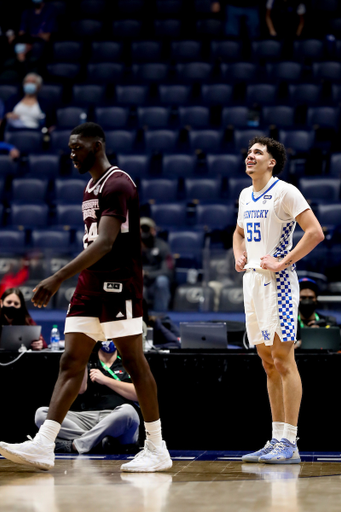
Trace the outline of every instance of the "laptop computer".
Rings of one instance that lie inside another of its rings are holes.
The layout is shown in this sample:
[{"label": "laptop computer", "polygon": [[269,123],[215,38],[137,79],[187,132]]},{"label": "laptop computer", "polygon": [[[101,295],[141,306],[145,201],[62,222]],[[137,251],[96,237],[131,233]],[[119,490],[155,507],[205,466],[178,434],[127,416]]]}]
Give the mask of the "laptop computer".
[{"label": "laptop computer", "polygon": [[336,351],[340,350],[341,337],[340,334],[340,328],[336,326],[326,328],[325,327],[313,328],[305,327],[301,328],[301,349],[306,349],[329,350]]},{"label": "laptop computer", "polygon": [[228,346],[228,341],[227,324],[224,322],[180,322],[180,328],[181,350],[186,349],[216,349],[226,350]]},{"label": "laptop computer", "polygon": [[41,326],[37,325],[20,325],[8,326],[4,325],[6,326],[2,326],[0,342],[0,349],[7,350],[17,351],[23,343],[28,350],[32,342],[39,339],[41,331]]}]

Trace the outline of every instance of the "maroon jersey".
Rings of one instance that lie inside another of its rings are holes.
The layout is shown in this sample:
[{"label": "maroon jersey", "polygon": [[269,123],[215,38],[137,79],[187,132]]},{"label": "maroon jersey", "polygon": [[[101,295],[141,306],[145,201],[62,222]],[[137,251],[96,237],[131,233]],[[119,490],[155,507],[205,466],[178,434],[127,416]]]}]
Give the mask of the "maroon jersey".
[{"label": "maroon jersey", "polygon": [[114,216],[122,221],[121,230],[114,243],[111,251],[90,267],[80,273],[75,293],[87,295],[101,295],[110,298],[114,298],[116,293],[122,293],[127,298],[143,298],[143,285],[141,255],[139,204],[137,189],[135,184],[128,174],[116,167],[111,167],[95,184],[91,178],[84,191],[82,207],[83,218],[85,226],[85,233],[83,238],[84,250],[95,241],[98,235],[98,227],[102,216]]}]

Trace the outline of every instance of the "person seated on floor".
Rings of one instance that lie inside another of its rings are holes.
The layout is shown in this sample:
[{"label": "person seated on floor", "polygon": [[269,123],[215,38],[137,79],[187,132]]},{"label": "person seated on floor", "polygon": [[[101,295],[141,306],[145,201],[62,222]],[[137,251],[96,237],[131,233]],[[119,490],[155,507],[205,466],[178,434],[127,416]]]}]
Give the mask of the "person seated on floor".
[{"label": "person seated on floor", "polygon": [[[136,453],[138,449],[140,418],[136,392],[130,377],[124,368],[121,360],[113,341],[103,341],[96,344],[85,371],[78,397],[73,405],[73,409],[68,412],[61,425],[61,429],[56,441],[55,452],[60,453],[76,453],[83,454],[91,451],[103,453],[122,453],[129,452]],[[39,429],[48,416],[48,407],[40,407],[35,413],[35,423]]]}]

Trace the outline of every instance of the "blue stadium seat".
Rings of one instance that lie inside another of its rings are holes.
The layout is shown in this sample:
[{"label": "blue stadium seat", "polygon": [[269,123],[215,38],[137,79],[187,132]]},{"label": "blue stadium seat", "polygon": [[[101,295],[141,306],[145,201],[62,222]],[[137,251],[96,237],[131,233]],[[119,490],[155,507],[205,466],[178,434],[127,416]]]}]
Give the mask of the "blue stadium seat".
[{"label": "blue stadium seat", "polygon": [[232,177],[228,179],[228,199],[232,200],[233,201],[237,201],[240,193],[243,189],[252,185],[251,179],[247,177],[235,178]]},{"label": "blue stadium seat", "polygon": [[240,155],[232,154],[227,154],[207,154],[206,158],[209,177],[210,176],[232,177],[238,175],[243,168],[243,160]]},{"label": "blue stadium seat", "polygon": [[12,98],[16,97],[19,93],[19,87],[18,85],[8,84],[0,84],[0,99],[5,103]]},{"label": "blue stadium seat", "polygon": [[146,104],[148,99],[149,93],[149,89],[147,85],[117,85],[115,89],[116,91],[116,102],[121,105],[132,106],[137,106]]},{"label": "blue stadium seat", "polygon": [[129,153],[133,151],[135,147],[136,135],[135,130],[128,130],[118,129],[116,130],[107,130],[105,136],[106,134],[106,150],[109,155],[116,153]]},{"label": "blue stadium seat", "polygon": [[192,202],[209,201],[213,202],[221,200],[221,181],[219,177],[211,178],[200,178],[196,177],[194,178],[185,178],[184,182],[185,194],[187,200]]},{"label": "blue stadium seat", "polygon": [[125,65],[121,63],[116,63],[112,62],[106,63],[101,62],[99,63],[88,63],[86,68],[87,76],[87,82],[94,84],[114,84],[119,83],[123,81],[125,77]]},{"label": "blue stadium seat", "polygon": [[37,153],[41,152],[43,139],[41,131],[29,130],[15,130],[17,131],[9,132],[11,131],[6,132],[4,137],[6,142],[13,144],[17,148],[18,148],[21,154]]},{"label": "blue stadium seat", "polygon": [[82,209],[81,203],[76,204],[56,204],[56,213],[55,217],[54,224],[60,226],[66,226],[69,228],[74,228],[83,226],[83,220]]},{"label": "blue stadium seat", "polygon": [[123,154],[117,153],[117,163],[119,168],[126,172],[134,179],[138,177],[148,176],[150,169],[150,156],[145,154],[133,154],[135,155],[127,154]]},{"label": "blue stadium seat", "polygon": [[279,40],[273,39],[262,39],[264,40],[252,41],[251,44],[251,55],[252,61],[257,61],[261,63],[275,61],[280,61],[282,56],[283,48],[283,42]]},{"label": "blue stadium seat", "polygon": [[224,135],[222,130],[214,129],[204,129],[200,130],[189,130],[189,143],[191,151],[210,152],[220,152],[223,148],[223,139]]},{"label": "blue stadium seat", "polygon": [[93,106],[97,106],[100,104],[105,102],[106,89],[104,85],[96,84],[77,84],[72,87],[72,104],[76,106],[88,107]]},{"label": "blue stadium seat", "polygon": [[71,129],[87,120],[87,111],[85,108],[73,106],[58,108],[56,112],[57,125],[59,129],[63,129],[67,128]]},{"label": "blue stadium seat", "polygon": [[178,177],[176,178],[185,177],[190,177],[194,175],[196,167],[196,162],[197,160],[196,155],[184,154],[163,154],[162,161],[162,175],[166,177]]},{"label": "blue stadium seat", "polygon": [[230,63],[228,64],[222,63],[221,68],[223,78],[227,80],[229,84],[230,83],[238,84],[241,83],[251,83],[258,79],[258,67],[255,63],[249,62],[239,61],[241,62]]},{"label": "blue stadium seat", "polygon": [[[322,226],[327,239],[330,240],[331,246],[333,246],[333,237],[336,231],[338,231],[338,236],[340,233],[340,229],[341,221],[340,223],[341,215],[341,202],[339,201],[335,203],[328,202],[327,204],[317,204],[315,210],[317,218]],[[339,266],[340,259],[338,263]]]},{"label": "blue stadium seat", "polygon": [[60,172],[60,156],[56,154],[44,153],[40,154],[29,154],[27,158],[28,170],[28,174],[32,177],[39,177],[44,178],[57,177]]},{"label": "blue stadium seat", "polygon": [[3,223],[4,211],[4,206],[1,202],[0,205],[0,225],[1,227]]},{"label": "blue stadium seat", "polygon": [[48,109],[54,109],[60,107],[63,103],[63,99],[64,89],[62,84],[47,84],[43,83],[41,88],[39,91],[39,98],[43,99],[45,104],[46,104]]},{"label": "blue stadium seat", "polygon": [[313,130],[309,129],[304,130],[296,129],[287,130],[281,129],[279,132],[279,140],[286,148],[291,154],[304,153],[308,153],[311,149],[313,147],[315,134]]},{"label": "blue stadium seat", "polygon": [[168,64],[161,62],[151,62],[148,63],[133,64],[131,68],[132,72],[132,79],[138,83],[156,83],[167,82],[169,78],[169,68]]},{"label": "blue stadium seat", "polygon": [[149,153],[157,152],[162,153],[166,152],[175,151],[177,147],[179,136],[178,130],[164,129],[151,129],[145,131],[144,136],[145,150]]},{"label": "blue stadium seat", "polygon": [[2,202],[4,193],[5,185],[5,178],[0,176],[0,202]]},{"label": "blue stadium seat", "polygon": [[73,35],[78,38],[87,39],[93,39],[102,34],[103,28],[103,23],[101,20],[91,19],[79,19],[71,22],[71,27]]},{"label": "blue stadium seat", "polygon": [[175,63],[188,62],[198,62],[202,60],[202,42],[199,40],[184,40],[180,41],[172,41],[170,45],[170,57]]},{"label": "blue stadium seat", "polygon": [[295,123],[295,109],[293,106],[283,105],[274,105],[272,106],[264,106],[261,111],[261,124],[265,127],[269,128],[270,126],[274,126],[278,128],[282,128],[286,129],[289,128],[293,128]]},{"label": "blue stadium seat", "polygon": [[270,105],[275,105],[277,102],[278,93],[278,89],[276,85],[272,84],[267,84],[264,83],[260,84],[251,84],[246,87],[246,104],[252,107],[256,107]]},{"label": "blue stadium seat", "polygon": [[177,19],[173,19],[169,18],[170,19],[155,19],[153,22],[154,33],[153,35],[157,38],[168,38],[175,39],[181,36],[182,27],[181,20]]},{"label": "blue stadium seat", "polygon": [[212,40],[210,44],[210,55],[211,61],[222,62],[235,62],[241,60],[242,54],[242,42],[235,40]]},{"label": "blue stadium seat", "polygon": [[246,152],[248,148],[249,142],[253,137],[267,135],[266,130],[264,130],[253,128],[248,129],[235,129],[233,134],[234,142],[234,147],[236,151],[241,152]]},{"label": "blue stadium seat", "polygon": [[187,207],[185,203],[181,202],[175,202],[171,203],[167,203],[155,204],[150,205],[151,218],[155,221],[156,225],[160,228],[166,229],[173,228],[177,227],[182,228],[187,225]]},{"label": "blue stadium seat", "polygon": [[140,182],[140,187],[139,191],[140,199],[140,203],[149,203],[151,204],[164,202],[164,203],[177,200],[178,190],[178,180],[174,178],[142,178]]},{"label": "blue stadium seat", "polygon": [[209,18],[201,19],[196,21],[195,31],[196,35],[200,38],[205,37],[212,38],[220,37],[223,33],[223,21],[219,19]]},{"label": "blue stadium seat", "polygon": [[9,155],[1,155],[0,153],[0,177],[4,177],[17,174],[18,164],[15,160],[14,162]]},{"label": "blue stadium seat", "polygon": [[212,67],[210,63],[206,62],[195,62],[191,62],[175,64],[176,79],[182,82],[189,83],[196,83],[209,82],[212,77]]},{"label": "blue stadium seat", "polygon": [[129,120],[129,110],[127,107],[115,106],[108,106],[104,107],[96,107],[94,110],[94,118],[95,122],[101,125],[103,129],[107,129],[126,128],[128,124]]},{"label": "blue stadium seat", "polygon": [[10,205],[10,210],[8,222],[8,226],[22,226],[31,229],[37,227],[45,227],[48,225],[49,215],[49,210],[47,204],[34,204],[30,203],[24,204],[14,204],[16,203]]},{"label": "blue stadium seat", "polygon": [[81,61],[83,50],[83,45],[81,41],[77,41],[56,41],[52,42],[52,61],[56,62],[67,63],[73,62],[76,63]]},{"label": "blue stadium seat", "polygon": [[81,68],[79,63],[67,63],[58,62],[54,63],[50,63],[46,65],[46,69],[48,73],[49,78],[52,82],[54,80],[57,81],[67,81],[71,82],[77,79],[80,73]]},{"label": "blue stadium seat", "polygon": [[139,127],[144,128],[166,128],[169,126],[170,118],[170,110],[168,107],[156,106],[150,106],[146,107],[137,107],[137,118]]},{"label": "blue stadium seat", "polygon": [[161,41],[153,40],[143,41],[132,41],[130,46],[131,58],[132,63],[140,63],[144,62],[148,63],[153,62],[161,62],[163,54],[163,46]]},{"label": "blue stadium seat", "polygon": [[132,40],[140,37],[142,33],[143,27],[142,21],[137,19],[122,19],[113,21],[112,26],[112,34],[114,34],[116,39],[127,39]]},{"label": "blue stadium seat", "polygon": [[218,203],[212,204],[200,204],[196,205],[195,218],[195,225],[198,227],[202,227],[209,230],[222,230],[228,227],[235,226],[237,218],[236,212],[234,204]]},{"label": "blue stadium seat", "polygon": [[120,16],[125,17],[128,15],[133,17],[140,18],[144,8],[145,8],[145,4],[144,0],[118,0],[117,5],[117,11]]},{"label": "blue stadium seat", "polygon": [[37,203],[44,202],[46,199],[48,183],[48,179],[41,178],[21,177],[19,178],[13,178],[11,186],[11,202],[33,203]]},{"label": "blue stadium seat", "polygon": [[120,41],[93,41],[91,44],[91,48],[89,62],[94,62],[98,63],[102,62],[106,63],[111,62],[120,62],[123,57],[123,43]]},{"label": "blue stadium seat", "polygon": [[288,86],[289,92],[289,97],[288,99],[290,104],[295,106],[298,105],[306,106],[307,105],[319,105],[321,101],[322,93],[322,89],[321,85],[317,84],[311,84],[303,83],[305,84],[299,83],[301,84],[292,84]]},{"label": "blue stadium seat", "polygon": [[105,0],[81,0],[81,1],[78,7],[79,13],[80,18],[91,19],[101,19],[105,16],[105,12],[106,4]]},{"label": "blue stadium seat", "polygon": [[180,127],[199,128],[208,128],[210,125],[210,109],[206,106],[183,106],[178,108],[179,121]]},{"label": "blue stadium seat", "polygon": [[60,204],[78,204],[82,203],[84,190],[86,185],[83,179],[69,178],[57,178],[54,183],[55,201]]},{"label": "blue stadium seat", "polygon": [[[1,246],[1,253],[11,253],[16,254],[27,250],[26,243],[26,234],[24,230],[20,230],[7,228],[0,228]],[[0,205],[0,226],[1,224],[1,209],[2,205]]]},{"label": "blue stadium seat", "polygon": [[163,84],[158,86],[158,88],[160,103],[166,105],[186,105],[190,103],[192,99],[192,89],[190,85],[186,84]]},{"label": "blue stadium seat", "polygon": [[169,244],[171,253],[175,256],[176,265],[186,266],[188,268],[192,267],[197,268],[201,266],[202,258],[202,253],[204,246],[204,231],[184,230],[170,230],[168,234],[168,244]]},{"label": "blue stadium seat", "polygon": [[203,84],[201,88],[201,95],[203,104],[214,106],[224,106],[233,104],[233,87],[231,84],[219,83],[221,84]]},{"label": "blue stadium seat", "polygon": [[298,61],[309,63],[321,60],[323,59],[325,54],[324,45],[324,41],[320,39],[309,38],[302,40],[298,39],[294,41],[293,48],[293,58]]},{"label": "blue stadium seat", "polygon": [[249,108],[245,106],[231,106],[229,107],[224,107],[222,111],[222,124],[223,128],[247,128],[249,125]]},{"label": "blue stadium seat", "polygon": [[266,64],[266,77],[269,82],[282,83],[295,83],[301,80],[303,68],[301,63],[293,61],[281,61],[283,62],[271,63]]},{"label": "blue stadium seat", "polygon": [[340,109],[336,107],[326,106],[322,106],[318,107],[309,107],[307,111],[307,116],[306,125],[311,128],[331,128],[338,132],[340,121]]},{"label": "blue stadium seat", "polygon": [[329,168],[329,175],[334,177],[341,178],[341,153],[333,153],[330,155]]},{"label": "blue stadium seat", "polygon": [[59,230],[50,228],[48,229],[33,229],[31,233],[31,243],[34,248],[43,250],[48,249],[59,250],[57,252],[70,251],[71,243],[70,231],[66,230]]},{"label": "blue stadium seat", "polygon": [[340,83],[341,79],[341,62],[329,61],[327,62],[317,62],[313,63],[312,67],[313,71],[313,75],[316,80],[324,81],[332,83]]},{"label": "blue stadium seat", "polygon": [[193,285],[187,284],[181,284],[176,288],[174,296],[174,303],[173,308],[175,311],[196,312],[202,311],[203,306],[207,311],[213,311],[214,307],[214,290],[208,286],[205,286],[197,284]]},{"label": "blue stadium seat", "polygon": [[66,130],[54,130],[50,135],[50,144],[49,149],[56,154],[62,154],[69,155],[71,151],[68,145],[70,136],[70,129]]},{"label": "blue stadium seat", "polygon": [[157,15],[162,15],[168,17],[170,17],[174,15],[176,16],[181,14],[183,6],[183,4],[182,0],[156,0],[156,11]]},{"label": "blue stadium seat", "polygon": [[228,311],[233,312],[244,312],[244,304],[243,291],[242,287],[236,287],[226,286],[221,289],[219,298],[219,302],[218,311],[224,312]]},{"label": "blue stadium seat", "polygon": [[298,182],[298,187],[308,202],[315,203],[323,202],[326,203],[336,202],[340,200],[341,180],[337,178],[329,177],[325,176],[322,178],[309,177],[305,178],[300,178]]}]

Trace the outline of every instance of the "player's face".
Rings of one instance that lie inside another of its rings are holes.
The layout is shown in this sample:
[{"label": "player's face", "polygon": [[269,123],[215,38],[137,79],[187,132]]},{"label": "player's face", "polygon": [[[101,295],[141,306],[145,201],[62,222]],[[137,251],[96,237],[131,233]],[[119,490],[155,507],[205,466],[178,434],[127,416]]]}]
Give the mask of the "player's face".
[{"label": "player's face", "polygon": [[71,150],[70,158],[72,159],[74,165],[78,170],[79,174],[84,174],[91,170],[95,163],[96,159],[94,148],[94,143],[93,139],[89,138],[83,138],[79,135],[71,135],[69,141],[69,146]]},{"label": "player's face", "polygon": [[259,143],[255,143],[249,150],[247,156],[245,160],[246,168],[246,173],[251,177],[256,176],[260,176],[267,171],[272,169],[274,165],[275,161],[272,157],[268,152],[266,146]]}]

